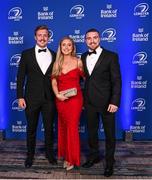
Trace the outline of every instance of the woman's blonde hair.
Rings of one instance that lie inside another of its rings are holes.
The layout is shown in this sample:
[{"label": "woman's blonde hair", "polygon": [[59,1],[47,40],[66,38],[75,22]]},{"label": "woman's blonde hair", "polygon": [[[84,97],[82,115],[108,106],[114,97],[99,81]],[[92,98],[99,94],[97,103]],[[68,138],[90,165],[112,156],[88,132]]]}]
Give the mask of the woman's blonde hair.
[{"label": "woman's blonde hair", "polygon": [[68,37],[64,37],[60,42],[58,48],[55,62],[53,67],[52,74],[53,76],[57,76],[61,73],[62,69],[62,65],[63,65],[64,58],[63,54],[61,50],[61,45],[64,40],[67,39],[71,41],[73,49],[72,48],[71,56],[76,57],[76,49],[75,44],[72,38],[71,38],[67,36]]}]

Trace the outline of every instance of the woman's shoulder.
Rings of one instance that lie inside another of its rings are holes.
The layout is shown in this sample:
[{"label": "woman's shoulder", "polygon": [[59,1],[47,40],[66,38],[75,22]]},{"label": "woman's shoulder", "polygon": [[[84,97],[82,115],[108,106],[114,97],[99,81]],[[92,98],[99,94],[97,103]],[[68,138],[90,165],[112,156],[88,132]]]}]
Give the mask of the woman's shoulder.
[{"label": "woman's shoulder", "polygon": [[82,60],[80,58],[76,57],[75,58],[77,65],[77,66],[79,69],[83,69],[83,67]]},{"label": "woman's shoulder", "polygon": [[72,58],[76,61],[74,62],[81,63],[82,63],[82,60],[78,57],[74,57]]}]

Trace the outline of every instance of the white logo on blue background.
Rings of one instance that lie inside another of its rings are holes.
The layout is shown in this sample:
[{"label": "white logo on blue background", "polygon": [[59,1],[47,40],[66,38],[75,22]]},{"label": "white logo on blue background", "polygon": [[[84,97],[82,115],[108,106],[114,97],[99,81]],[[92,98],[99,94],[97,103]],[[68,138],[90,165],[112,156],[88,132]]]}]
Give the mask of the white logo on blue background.
[{"label": "white logo on blue background", "polygon": [[134,11],[134,15],[136,16],[143,17],[147,17],[145,16],[149,15],[148,8],[149,10],[149,5],[146,3],[142,3],[138,4],[136,7],[135,5]]},{"label": "white logo on blue background", "polygon": [[15,7],[11,9],[10,10],[8,13],[8,18],[9,20],[20,21],[22,18],[21,13],[22,15],[22,9],[19,7]]},{"label": "white logo on blue background", "polygon": [[101,18],[116,18],[117,16],[118,9],[112,9],[112,4],[107,4],[106,7],[106,9],[101,9]]},{"label": "white logo on blue background", "polygon": [[17,99],[13,101],[12,104],[12,110],[21,111],[25,110],[24,109],[19,107],[18,104],[18,99]]},{"label": "white logo on blue background", "polygon": [[8,36],[8,44],[16,44],[14,45],[19,44],[23,44],[24,42],[24,36],[19,36],[19,32],[18,31],[14,31],[16,32],[13,32],[13,36]]},{"label": "white logo on blue background", "polygon": [[84,43],[85,39],[85,35],[83,34],[81,34],[80,29],[75,29],[74,32],[74,34],[69,34],[69,37],[72,38],[75,43]]},{"label": "white logo on blue background", "polygon": [[48,43],[49,43],[53,42],[53,31],[49,29],[49,33],[50,35]]},{"label": "white logo on blue background", "polygon": [[149,41],[149,32],[147,33],[144,32],[144,28],[142,27],[140,28],[138,28],[138,33],[132,33],[132,41],[135,41],[138,42],[136,41],[140,42]]},{"label": "white logo on blue background", "polygon": [[38,20],[53,20],[54,16],[54,11],[47,11],[49,10],[48,6],[44,7],[43,6],[43,11],[39,11],[37,12],[38,16]]},{"label": "white logo on blue background", "polygon": [[145,125],[141,125],[141,121],[137,120],[139,121],[135,121],[135,125],[131,125],[130,127],[130,131],[132,131],[134,133],[145,133],[146,126]]},{"label": "white logo on blue background", "polygon": [[102,41],[105,41],[112,42],[116,40],[116,36],[115,38],[116,34],[116,30],[113,28],[109,28],[105,30],[102,32],[102,38],[101,36]]},{"label": "white logo on blue background", "polygon": [[80,19],[84,17],[83,11],[84,13],[84,6],[82,5],[77,5],[73,6],[70,10],[70,17],[75,17],[73,18]]},{"label": "white logo on blue background", "polygon": [[21,58],[21,54],[16,54],[12,56],[10,60],[10,66],[14,66],[18,67],[19,65],[20,60]]},{"label": "white logo on blue background", "polygon": [[142,65],[147,64],[147,53],[142,51],[137,53],[133,56],[133,58],[132,63],[135,64]]},{"label": "white logo on blue background", "polygon": [[137,78],[137,80],[132,80],[131,83],[131,88],[134,88],[143,89],[147,88],[148,81],[147,80],[143,80],[143,77],[140,75],[138,75]]},{"label": "white logo on blue background", "polygon": [[27,132],[26,131],[26,125],[22,124],[22,121],[16,121],[16,124],[12,124],[12,132],[19,133]]},{"label": "white logo on blue background", "polygon": [[82,53],[76,53],[77,57],[80,58],[81,58]]},{"label": "white logo on blue background", "polygon": [[145,99],[141,98],[139,98],[135,99],[132,103],[132,105],[131,109],[133,110],[142,111],[146,109],[145,104],[145,102],[146,104]]}]

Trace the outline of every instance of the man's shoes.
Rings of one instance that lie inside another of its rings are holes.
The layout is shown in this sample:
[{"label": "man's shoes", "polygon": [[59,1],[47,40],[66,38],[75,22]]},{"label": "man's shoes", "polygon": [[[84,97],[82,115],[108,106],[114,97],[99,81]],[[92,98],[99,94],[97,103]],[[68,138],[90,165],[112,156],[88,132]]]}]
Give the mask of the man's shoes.
[{"label": "man's shoes", "polygon": [[53,165],[57,165],[57,161],[53,156],[52,158],[48,158],[49,163]]},{"label": "man's shoes", "polygon": [[33,164],[33,158],[31,158],[27,157],[24,163],[25,167],[26,168],[30,168]]},{"label": "man's shoes", "polygon": [[113,166],[109,167],[106,167],[104,172],[104,176],[107,177],[109,177],[113,175]]},{"label": "man's shoes", "polygon": [[100,161],[100,159],[98,157],[97,159],[91,160],[86,161],[82,166],[84,168],[88,168],[92,167],[92,166]]}]

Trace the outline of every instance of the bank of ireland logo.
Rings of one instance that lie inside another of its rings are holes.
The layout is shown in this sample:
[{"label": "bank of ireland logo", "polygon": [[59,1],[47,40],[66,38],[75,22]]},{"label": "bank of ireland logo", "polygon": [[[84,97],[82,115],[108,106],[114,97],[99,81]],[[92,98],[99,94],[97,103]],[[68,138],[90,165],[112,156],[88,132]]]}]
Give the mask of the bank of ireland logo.
[{"label": "bank of ireland logo", "polygon": [[137,5],[136,5],[134,9],[134,15],[136,16],[143,17],[147,17],[145,16],[149,15],[148,8],[149,10],[149,5],[146,3],[141,3]]},{"label": "bank of ireland logo", "polygon": [[21,14],[22,16],[22,9],[19,7],[15,7],[11,9],[10,9],[8,13],[8,18],[9,20],[20,21],[22,18]]},{"label": "bank of ireland logo", "polygon": [[134,64],[143,65],[147,64],[147,53],[142,51],[137,53],[133,56],[132,64],[133,63]]},{"label": "bank of ireland logo", "polygon": [[145,99],[143,98],[138,98],[134,100],[133,99],[131,109],[133,110],[142,111],[146,109],[145,105],[146,103]]},{"label": "bank of ireland logo", "polygon": [[84,6],[82,5],[77,5],[73,6],[70,10],[70,15],[68,15],[72,18],[81,19],[84,17],[84,12],[83,14],[84,10]]},{"label": "bank of ireland logo", "polygon": [[116,40],[116,30],[113,28],[109,28],[105,30],[102,32],[101,38],[103,42],[104,41],[112,42]]},{"label": "bank of ireland logo", "polygon": [[16,54],[12,56],[10,60],[10,66],[14,66],[18,67],[19,65],[20,60],[21,58],[21,54]]},{"label": "bank of ireland logo", "polygon": [[23,111],[24,109],[19,107],[18,104],[18,99],[15,99],[12,103],[12,110],[19,111]]}]

